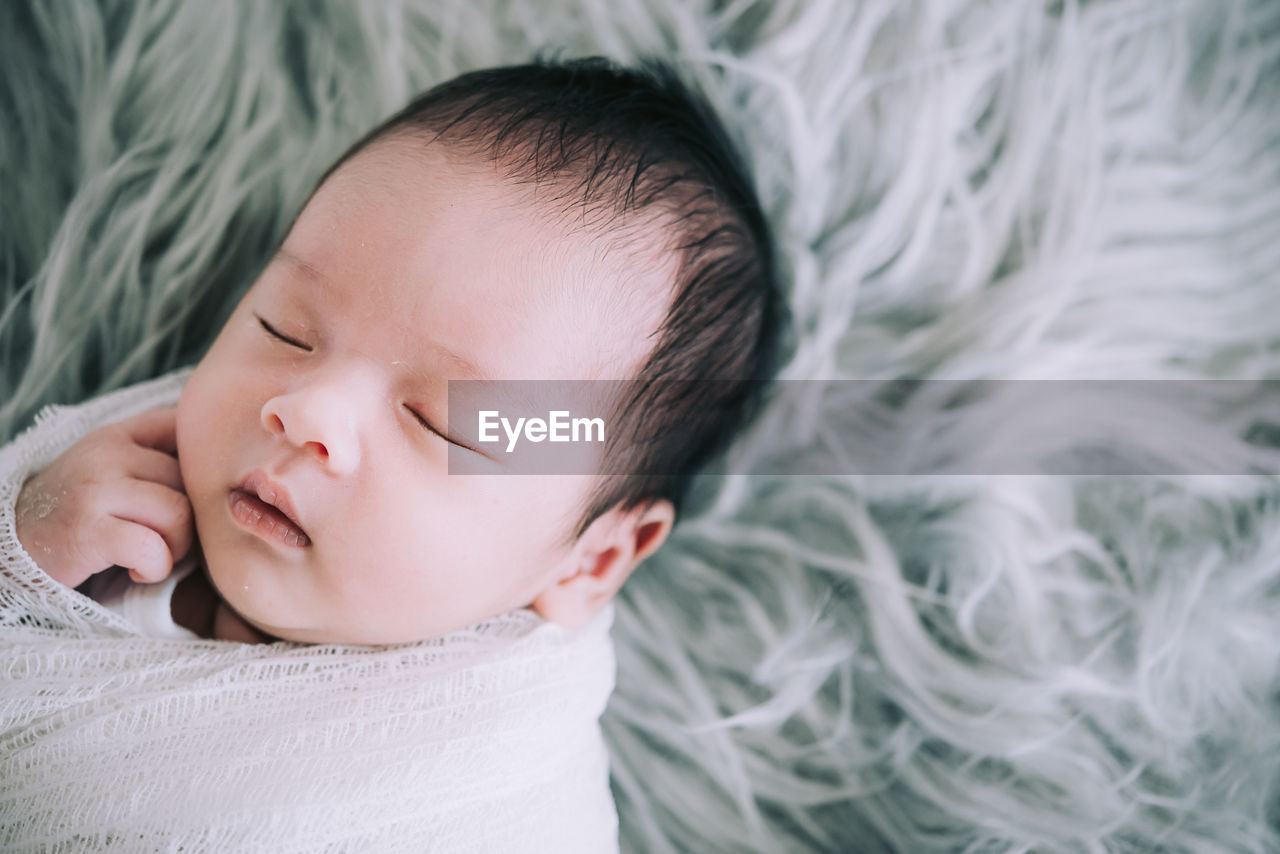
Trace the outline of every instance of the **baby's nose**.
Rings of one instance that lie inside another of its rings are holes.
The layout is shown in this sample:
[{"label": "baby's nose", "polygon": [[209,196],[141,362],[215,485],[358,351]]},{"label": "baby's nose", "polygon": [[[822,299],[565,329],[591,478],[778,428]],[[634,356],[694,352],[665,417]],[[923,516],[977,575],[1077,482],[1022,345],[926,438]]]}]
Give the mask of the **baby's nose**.
[{"label": "baby's nose", "polygon": [[344,474],[354,471],[359,462],[360,448],[353,410],[354,400],[342,391],[343,384],[320,379],[271,398],[261,408],[261,422],[267,431],[283,438],[317,460],[334,473]]}]

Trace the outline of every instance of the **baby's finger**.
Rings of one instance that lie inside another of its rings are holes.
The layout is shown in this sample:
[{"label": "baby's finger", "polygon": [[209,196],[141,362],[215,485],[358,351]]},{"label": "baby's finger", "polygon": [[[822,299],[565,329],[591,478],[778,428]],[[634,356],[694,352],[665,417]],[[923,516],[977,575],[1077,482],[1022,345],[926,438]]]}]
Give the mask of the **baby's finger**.
[{"label": "baby's finger", "polygon": [[176,406],[148,411],[134,416],[121,422],[121,426],[126,429],[134,442],[142,446],[155,449],[172,455],[177,453],[176,434]]},{"label": "baby's finger", "polygon": [[125,476],[137,480],[160,484],[179,492],[185,492],[185,486],[182,478],[180,464],[175,457],[161,451],[139,446],[135,446],[129,450],[123,467]]},{"label": "baby's finger", "polygon": [[127,489],[123,490],[107,511],[115,518],[145,526],[158,534],[163,540],[174,561],[179,560],[187,554],[194,540],[194,524],[191,504],[184,494],[159,483],[137,480],[127,482]]},{"label": "baby's finger", "polygon": [[116,565],[128,568],[130,577],[139,582],[158,582],[167,577],[172,570],[173,560],[165,541],[157,532],[143,525],[110,516],[102,518],[94,530],[97,552],[100,560],[109,565]]}]

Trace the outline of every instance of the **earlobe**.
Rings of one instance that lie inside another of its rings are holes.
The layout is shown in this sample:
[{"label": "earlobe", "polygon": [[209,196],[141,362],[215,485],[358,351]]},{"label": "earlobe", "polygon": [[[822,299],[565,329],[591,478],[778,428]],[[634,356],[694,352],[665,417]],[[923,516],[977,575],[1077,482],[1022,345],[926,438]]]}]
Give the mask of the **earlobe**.
[{"label": "earlobe", "polygon": [[594,520],[575,545],[567,561],[568,569],[533,600],[530,607],[544,618],[572,628],[584,625],[612,598],[639,563],[654,553],[665,541],[674,523],[674,507],[664,499],[625,511],[617,507]]}]

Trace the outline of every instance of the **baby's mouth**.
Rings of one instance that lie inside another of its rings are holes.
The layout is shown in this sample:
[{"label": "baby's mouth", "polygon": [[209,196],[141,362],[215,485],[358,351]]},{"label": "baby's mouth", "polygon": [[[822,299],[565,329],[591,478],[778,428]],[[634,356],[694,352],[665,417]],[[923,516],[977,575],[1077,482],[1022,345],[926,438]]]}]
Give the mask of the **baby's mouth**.
[{"label": "baby's mouth", "polygon": [[276,483],[262,470],[255,470],[239,486],[231,490],[228,500],[229,511],[235,520],[265,539],[291,547],[305,547],[311,545],[310,538],[300,525],[293,507],[292,501],[283,485]]},{"label": "baby's mouth", "polygon": [[308,535],[277,507],[267,503],[256,496],[242,489],[235,489],[230,492],[229,501],[230,512],[235,519],[261,536],[287,546],[298,547],[311,546],[311,541]]}]

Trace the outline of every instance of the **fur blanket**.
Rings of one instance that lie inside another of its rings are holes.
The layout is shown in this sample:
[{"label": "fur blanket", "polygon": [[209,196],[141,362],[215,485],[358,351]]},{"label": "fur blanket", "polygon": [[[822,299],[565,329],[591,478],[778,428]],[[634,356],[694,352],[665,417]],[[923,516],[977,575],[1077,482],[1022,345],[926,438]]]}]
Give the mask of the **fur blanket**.
[{"label": "fur blanket", "polygon": [[[1267,380],[1280,373],[1280,5],[1262,0],[776,0],[518,0],[204,4],[166,0],[55,4],[0,3],[0,288],[0,428],[12,436],[44,402],[74,402],[195,361],[328,161],[417,90],[468,68],[523,60],[537,51],[668,57],[718,105],[747,153],[782,246],[794,323],[786,379],[807,382],[807,395],[784,395],[733,453],[733,471],[764,471],[779,454],[837,455],[847,439],[839,418],[864,411],[844,380]],[[982,475],[979,445],[952,444],[962,478],[919,469],[909,477],[869,476],[835,463],[824,476],[753,475],[703,479],[698,507],[626,589],[617,607],[618,688],[603,719],[626,851],[1258,851],[1279,849],[1280,485],[1252,463],[1276,434],[1265,419],[1239,422],[1190,399],[1182,415],[1218,432],[1190,477],[1145,469],[1145,476]],[[1170,454],[1163,420],[1127,419],[1112,456]],[[919,424],[989,400],[926,405]],[[1211,393],[1193,382],[1182,397]]]}]

